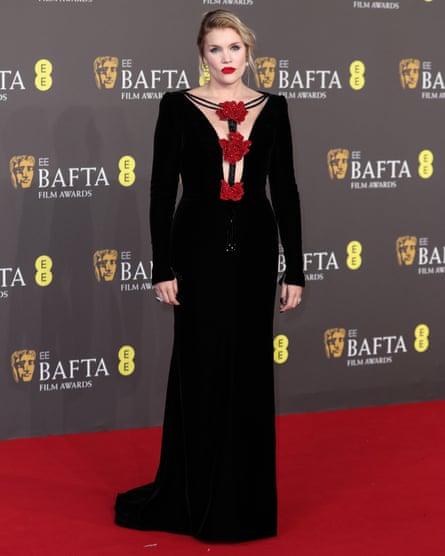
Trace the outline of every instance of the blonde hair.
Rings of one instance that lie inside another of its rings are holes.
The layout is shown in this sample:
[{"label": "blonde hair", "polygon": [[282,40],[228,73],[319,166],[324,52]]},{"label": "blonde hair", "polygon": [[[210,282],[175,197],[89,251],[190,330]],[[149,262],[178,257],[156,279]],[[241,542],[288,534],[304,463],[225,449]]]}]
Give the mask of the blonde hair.
[{"label": "blonde hair", "polygon": [[254,32],[248,27],[234,14],[228,10],[219,9],[204,13],[199,30],[197,38],[197,42],[200,58],[200,65],[203,66],[203,57],[205,36],[213,29],[222,29],[229,28],[234,30],[241,38],[247,50],[247,61],[251,70],[255,72],[253,56],[253,50],[256,44],[256,40]]}]

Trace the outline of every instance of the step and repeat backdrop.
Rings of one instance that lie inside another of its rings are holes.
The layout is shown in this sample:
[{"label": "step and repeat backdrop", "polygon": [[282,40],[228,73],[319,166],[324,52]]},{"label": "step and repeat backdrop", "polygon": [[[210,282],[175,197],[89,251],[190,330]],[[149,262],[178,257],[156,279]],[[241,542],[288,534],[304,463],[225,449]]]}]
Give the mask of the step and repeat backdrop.
[{"label": "step and repeat backdrop", "polygon": [[[258,43],[255,55],[256,71],[247,77],[250,86],[287,97],[293,130],[296,171],[302,201],[306,287],[303,302],[295,313],[276,316],[274,348],[278,413],[289,413],[445,398],[445,318],[442,304],[445,281],[445,143],[442,136],[445,111],[445,52],[443,48],[444,4],[439,0],[360,1],[220,0],[2,0],[0,12],[0,439],[160,425],[162,417],[172,337],[172,310],[155,302],[151,284],[151,251],[148,224],[149,188],[153,132],[160,99],[165,91],[193,87],[199,82],[196,36],[202,13],[219,7],[231,9],[256,31]],[[283,272],[286,263],[281,256],[277,267]]]}]

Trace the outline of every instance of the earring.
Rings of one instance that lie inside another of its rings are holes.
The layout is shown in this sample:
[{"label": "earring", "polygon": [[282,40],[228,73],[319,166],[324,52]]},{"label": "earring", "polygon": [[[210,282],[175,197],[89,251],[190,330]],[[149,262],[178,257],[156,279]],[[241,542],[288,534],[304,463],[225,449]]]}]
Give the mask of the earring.
[{"label": "earring", "polygon": [[199,84],[200,86],[204,85],[210,81],[210,73],[208,64],[205,61],[201,60],[199,71],[200,75],[199,76]]}]

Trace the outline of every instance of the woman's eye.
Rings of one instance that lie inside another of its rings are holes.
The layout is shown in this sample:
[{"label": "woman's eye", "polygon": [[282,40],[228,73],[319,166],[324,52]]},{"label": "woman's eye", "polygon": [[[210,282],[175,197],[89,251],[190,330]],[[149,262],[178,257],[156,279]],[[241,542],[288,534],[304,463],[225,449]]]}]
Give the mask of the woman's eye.
[{"label": "woman's eye", "polygon": [[232,47],[232,51],[233,50],[237,51],[240,50],[240,46],[238,45],[233,45]]},{"label": "woman's eye", "polygon": [[210,51],[212,54],[217,52],[218,50],[218,48],[217,47],[214,47],[210,48]]}]

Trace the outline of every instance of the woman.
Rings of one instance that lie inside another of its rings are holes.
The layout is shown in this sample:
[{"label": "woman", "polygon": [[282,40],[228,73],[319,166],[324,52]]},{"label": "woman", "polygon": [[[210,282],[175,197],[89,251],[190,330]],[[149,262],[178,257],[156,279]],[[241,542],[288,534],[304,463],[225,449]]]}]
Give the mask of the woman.
[{"label": "woman", "polygon": [[[136,529],[150,529],[189,534],[203,540],[235,542],[277,535],[276,501],[273,352],[273,318],[277,279],[279,229],[287,266],[281,289],[280,312],[295,308],[301,299],[303,283],[299,198],[294,176],[291,134],[285,98],[249,89],[241,80],[251,61],[255,35],[233,13],[218,9],[205,15],[197,38],[201,61],[210,80],[194,90],[166,93],[162,100],[155,134],[150,216],[153,253],[153,283],[158,301],[175,307],[174,341],[166,403],[160,464],[155,482],[117,496],[116,523]],[[175,212],[175,205],[179,176],[184,192]],[[273,208],[265,194],[268,177]]]}]

